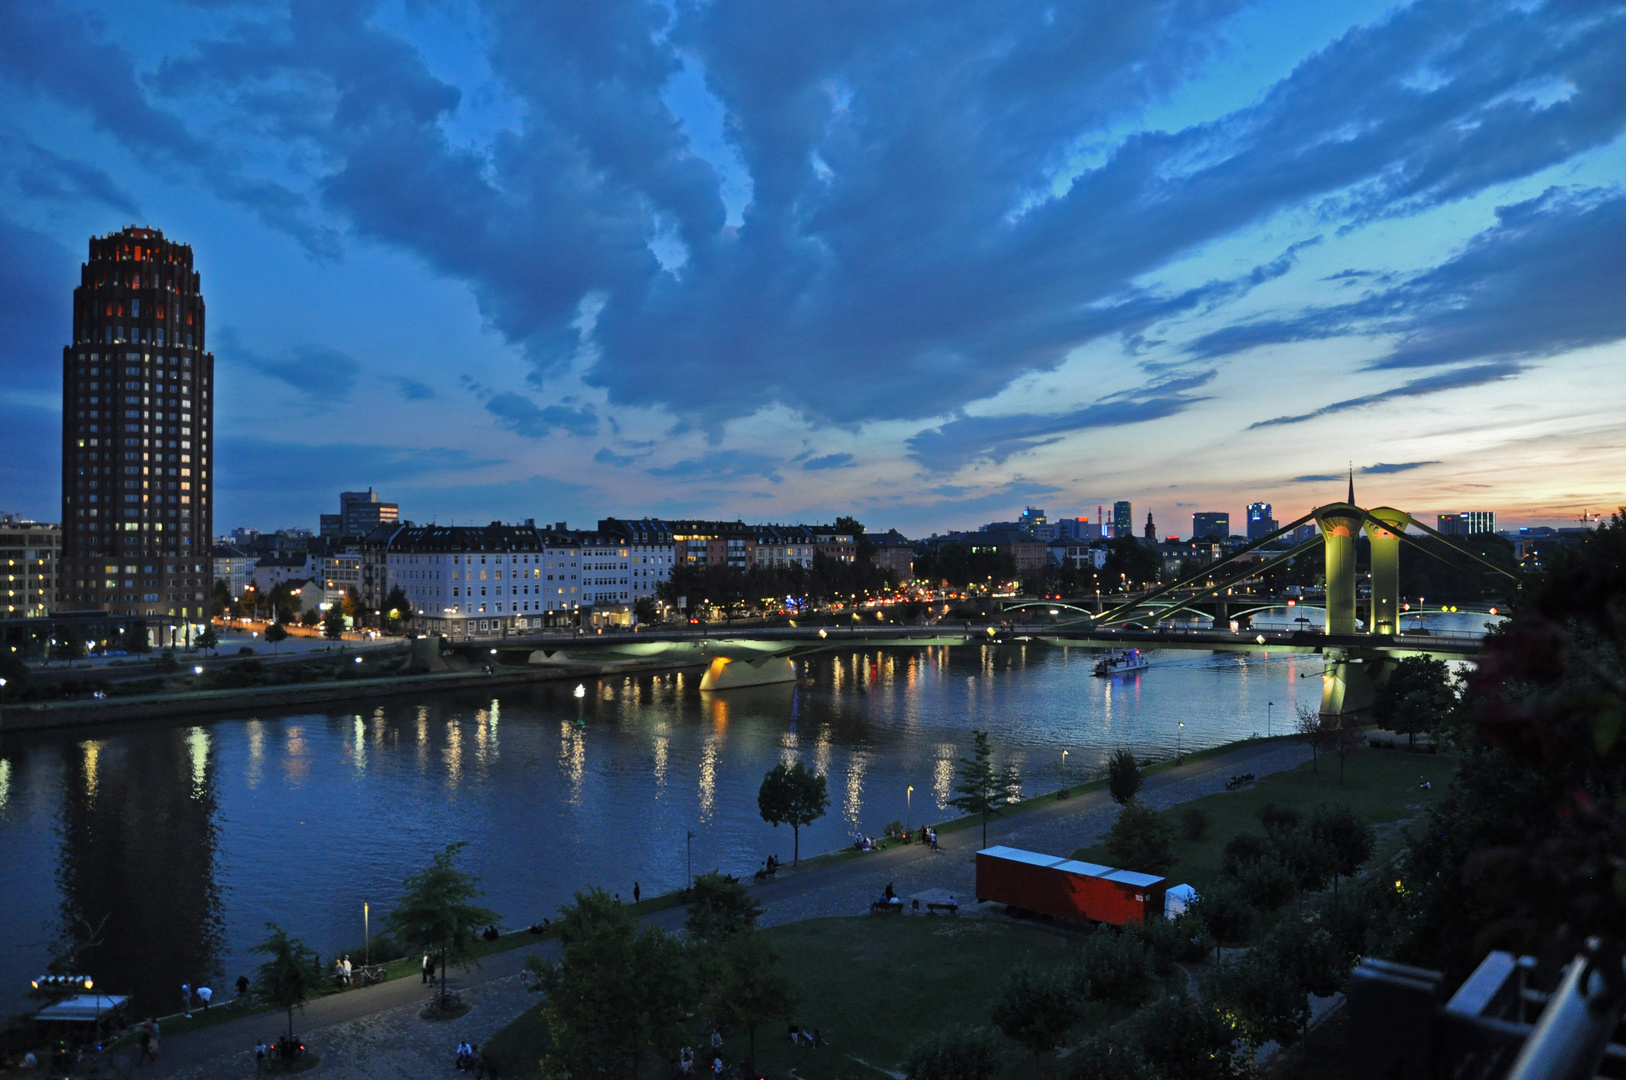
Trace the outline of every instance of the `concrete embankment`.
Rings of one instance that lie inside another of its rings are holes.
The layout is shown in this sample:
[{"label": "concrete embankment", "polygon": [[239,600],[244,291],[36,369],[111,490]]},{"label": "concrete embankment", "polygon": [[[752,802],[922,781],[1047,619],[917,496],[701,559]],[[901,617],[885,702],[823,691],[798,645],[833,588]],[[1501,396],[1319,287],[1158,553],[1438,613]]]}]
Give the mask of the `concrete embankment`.
[{"label": "concrete embankment", "polygon": [[388,677],[170,693],[8,705],[0,713],[0,732],[27,731],[190,716],[217,716],[351,700],[477,689],[482,691],[533,683],[674,670],[704,665],[651,661],[622,661],[613,663],[533,666],[499,666],[489,674],[482,670],[399,675]]}]

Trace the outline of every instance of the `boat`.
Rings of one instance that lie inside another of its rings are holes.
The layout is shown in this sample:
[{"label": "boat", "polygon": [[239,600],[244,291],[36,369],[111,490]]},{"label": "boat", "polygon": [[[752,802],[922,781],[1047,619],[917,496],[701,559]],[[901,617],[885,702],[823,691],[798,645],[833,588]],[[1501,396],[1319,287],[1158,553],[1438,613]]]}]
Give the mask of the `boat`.
[{"label": "boat", "polygon": [[1096,662],[1093,672],[1094,676],[1107,677],[1144,670],[1150,666],[1148,658],[1138,649],[1108,652]]}]

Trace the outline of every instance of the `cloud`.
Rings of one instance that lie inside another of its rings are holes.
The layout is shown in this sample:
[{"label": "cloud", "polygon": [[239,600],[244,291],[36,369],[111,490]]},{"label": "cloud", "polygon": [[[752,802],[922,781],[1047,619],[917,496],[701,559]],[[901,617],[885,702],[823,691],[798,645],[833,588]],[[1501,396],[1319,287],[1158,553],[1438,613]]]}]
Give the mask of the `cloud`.
[{"label": "cloud", "polygon": [[624,467],[637,460],[637,455],[625,455],[617,453],[606,447],[602,447],[594,454],[593,460],[601,464],[606,464],[617,467]]},{"label": "cloud", "polygon": [[1091,429],[1136,424],[1173,415],[1204,399],[1188,393],[1210,382],[1217,372],[1212,370],[1169,377],[1140,388],[1110,395],[1082,408],[1056,415],[1024,414],[984,417],[960,416],[936,428],[919,433],[907,440],[910,455],[933,472],[953,472],[978,459],[1000,464],[1015,455],[1058,441],[1070,433]]},{"label": "cloud", "polygon": [[598,417],[590,407],[573,408],[562,405],[539,407],[530,399],[514,392],[504,392],[494,396],[486,402],[486,409],[498,418],[499,425],[527,438],[540,439],[557,429],[576,436],[591,436],[598,431]]},{"label": "cloud", "polygon": [[1289,482],[1296,483],[1321,483],[1345,480],[1346,476],[1339,474],[1310,474],[1295,477]]},{"label": "cloud", "polygon": [[1419,462],[1395,463],[1380,463],[1364,467],[1358,471],[1364,475],[1383,475],[1403,472],[1430,465],[1440,464],[1440,461],[1417,461]]},{"label": "cloud", "polygon": [[1481,385],[1513,378],[1524,371],[1524,366],[1513,362],[1501,361],[1452,370],[1412,380],[1392,389],[1339,401],[1304,414],[1284,416],[1252,423],[1248,430],[1298,423],[1349,410],[1367,407],[1398,399],[1421,396]]},{"label": "cloud", "polygon": [[72,254],[41,232],[0,215],[0,250],[6,253],[0,260],[0,325],[7,329],[0,337],[0,366],[5,372],[5,387],[0,392],[13,391],[60,394],[63,346],[68,344],[68,332],[72,322],[72,293],[61,284],[77,279],[77,269]]},{"label": "cloud", "polygon": [[804,471],[816,471],[838,469],[850,467],[854,464],[854,455],[847,453],[833,453],[831,454],[807,459],[802,462],[801,467]]},{"label": "cloud", "polygon": [[741,477],[765,477],[776,484],[782,480],[779,470],[783,464],[782,459],[736,449],[714,451],[667,466],[646,469],[650,475],[661,477],[705,479],[717,480]]},{"label": "cloud", "polygon": [[17,132],[0,129],[0,159],[12,169],[12,180],[22,198],[73,207],[89,204],[99,204],[133,217],[141,212],[132,196],[118,185],[109,174],[94,165],[54,153]]},{"label": "cloud", "polygon": [[410,400],[425,400],[435,397],[435,391],[427,385],[417,380],[405,377],[398,377],[395,381],[403,398]]},{"label": "cloud", "polygon": [[306,344],[292,347],[281,357],[267,357],[247,347],[235,326],[223,326],[212,332],[215,351],[224,359],[257,370],[282,382],[298,392],[308,405],[317,406],[347,400],[357,382],[362,369],[360,363],[345,353],[323,346]]}]

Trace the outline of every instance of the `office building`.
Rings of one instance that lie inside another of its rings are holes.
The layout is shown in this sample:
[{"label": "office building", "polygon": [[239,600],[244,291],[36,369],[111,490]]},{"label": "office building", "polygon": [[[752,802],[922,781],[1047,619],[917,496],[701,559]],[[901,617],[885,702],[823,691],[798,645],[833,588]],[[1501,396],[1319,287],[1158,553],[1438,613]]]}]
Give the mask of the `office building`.
[{"label": "office building", "polygon": [[1055,523],[1055,539],[1070,541],[1092,541],[1102,539],[1100,526],[1082,517],[1075,518],[1062,518]]},{"label": "office building", "polygon": [[1471,535],[1496,531],[1496,516],[1494,511],[1469,511],[1457,513],[1437,515],[1437,531],[1446,535]]},{"label": "office building", "polygon": [[205,309],[191,247],[166,240],[160,230],[132,227],[89,240],[89,255],[74,293],[72,344],[63,349],[62,568],[58,585],[63,610],[100,610],[123,614],[166,615],[194,622],[206,618],[212,573],[213,357],[205,350]]},{"label": "office building", "polygon": [[414,624],[421,630],[457,640],[505,635],[574,620],[582,603],[582,534],[538,529],[532,523],[516,526],[494,522],[488,526],[404,526],[391,539],[386,559],[389,587],[400,586],[412,605]]},{"label": "office building", "polygon": [[340,496],[340,513],[320,515],[320,536],[324,538],[358,538],[366,536],[379,525],[399,523],[399,504],[381,502],[378,495],[370,486],[366,492],[343,492]]},{"label": "office building", "polygon": [[1134,536],[1134,527],[1132,505],[1131,501],[1123,500],[1114,502],[1112,522],[1112,534],[1113,538],[1130,537]]},{"label": "office building", "polygon": [[0,566],[4,571],[4,587],[0,591],[0,618],[43,617],[57,608],[57,588],[61,549],[61,530],[59,525],[35,522],[7,514],[0,516]]},{"label": "office building", "polygon": [[1252,541],[1269,535],[1279,527],[1272,513],[1273,509],[1270,503],[1256,502],[1247,507],[1247,538]]},{"label": "office building", "polygon": [[1193,514],[1193,523],[1192,540],[1208,538],[1227,540],[1230,534],[1229,517],[1228,512],[1198,512]]}]

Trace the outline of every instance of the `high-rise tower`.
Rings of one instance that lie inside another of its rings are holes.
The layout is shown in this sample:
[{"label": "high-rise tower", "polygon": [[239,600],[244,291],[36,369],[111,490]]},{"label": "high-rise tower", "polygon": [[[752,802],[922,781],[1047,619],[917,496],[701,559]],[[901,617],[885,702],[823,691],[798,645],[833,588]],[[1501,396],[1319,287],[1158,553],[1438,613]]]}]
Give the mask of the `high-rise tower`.
[{"label": "high-rise tower", "polygon": [[59,586],[60,608],[175,617],[196,622],[206,615],[211,587],[213,356],[205,351],[205,308],[190,246],[167,241],[160,230],[132,227],[89,240],[89,256],[74,294],[73,342],[63,353],[62,558]]}]

